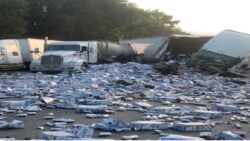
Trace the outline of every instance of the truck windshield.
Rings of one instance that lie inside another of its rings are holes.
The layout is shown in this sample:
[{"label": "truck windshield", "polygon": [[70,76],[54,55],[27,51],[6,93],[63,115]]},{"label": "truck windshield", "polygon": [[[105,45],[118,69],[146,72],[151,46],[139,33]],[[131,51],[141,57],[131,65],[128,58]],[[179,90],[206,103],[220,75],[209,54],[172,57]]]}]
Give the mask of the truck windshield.
[{"label": "truck windshield", "polygon": [[80,46],[78,45],[48,45],[47,49],[45,50],[48,51],[80,51]]}]

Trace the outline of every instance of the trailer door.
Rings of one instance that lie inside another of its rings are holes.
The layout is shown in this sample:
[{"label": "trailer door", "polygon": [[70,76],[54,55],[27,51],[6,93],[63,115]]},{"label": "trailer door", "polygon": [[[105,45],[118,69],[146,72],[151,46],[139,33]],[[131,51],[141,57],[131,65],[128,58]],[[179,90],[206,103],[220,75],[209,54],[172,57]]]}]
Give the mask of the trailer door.
[{"label": "trailer door", "polygon": [[7,54],[6,56],[9,64],[22,64],[23,62],[20,50],[18,44],[16,40],[8,40],[10,41],[6,41],[6,54]]},{"label": "trailer door", "polygon": [[28,39],[30,50],[31,54],[31,58],[30,62],[34,60],[38,60],[42,58],[41,57],[44,51],[44,45],[45,41],[44,40],[36,39]]},{"label": "trailer door", "polygon": [[19,39],[18,41],[21,54],[22,54],[22,59],[24,63],[29,62],[30,62],[32,55],[31,57],[30,49],[28,41],[28,39]]},{"label": "trailer door", "polygon": [[6,54],[7,56],[5,48],[1,47],[0,48],[0,64],[5,64],[7,61],[7,57]]}]

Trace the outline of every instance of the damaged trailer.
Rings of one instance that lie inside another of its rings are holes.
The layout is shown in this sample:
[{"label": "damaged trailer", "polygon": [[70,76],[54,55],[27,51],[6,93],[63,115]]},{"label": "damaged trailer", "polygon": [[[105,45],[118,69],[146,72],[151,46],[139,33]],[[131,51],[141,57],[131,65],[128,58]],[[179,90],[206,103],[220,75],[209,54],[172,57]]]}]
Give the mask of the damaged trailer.
[{"label": "damaged trailer", "polygon": [[224,71],[240,62],[243,59],[247,56],[249,56],[250,48],[250,35],[248,34],[242,33],[235,31],[229,30],[225,30],[220,33],[207,42],[197,53],[193,56],[192,61],[195,65],[196,63],[198,68],[200,63],[201,64],[206,64],[214,66],[218,68],[223,71]]},{"label": "damaged trailer", "polygon": [[146,49],[151,46],[155,45],[156,46],[160,46],[165,39],[167,37],[147,37],[149,38],[145,38],[133,39],[120,41],[121,44],[130,44],[133,49],[134,50],[136,54],[141,55],[143,55],[145,51],[145,49]]},{"label": "damaged trailer", "polygon": [[158,62],[165,59],[168,55],[172,55],[187,54],[191,54],[197,52],[203,45],[205,43],[210,39],[213,37],[209,36],[200,36],[182,35],[172,34],[172,35],[160,37],[156,37],[146,38],[127,40],[121,41],[121,43],[127,43],[131,45],[134,50],[141,58],[137,60],[143,62],[147,63],[151,63]]},{"label": "damaged trailer", "polygon": [[168,53],[169,51],[170,55],[188,54],[196,53],[195,52],[199,51],[199,50],[206,42],[212,38],[211,36],[203,36],[185,35],[178,35],[174,34],[169,37],[169,41],[167,51]]}]

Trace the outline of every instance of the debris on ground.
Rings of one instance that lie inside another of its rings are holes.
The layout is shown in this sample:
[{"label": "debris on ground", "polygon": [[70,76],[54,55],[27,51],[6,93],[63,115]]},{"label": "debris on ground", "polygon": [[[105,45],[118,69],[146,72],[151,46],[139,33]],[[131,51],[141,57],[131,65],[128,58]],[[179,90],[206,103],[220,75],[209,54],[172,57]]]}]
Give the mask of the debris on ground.
[{"label": "debris on ground", "polygon": [[223,131],[221,132],[220,132],[213,136],[213,139],[216,140],[246,140],[238,134],[236,134],[230,131]]},{"label": "debris on ground", "polygon": [[[71,77],[66,73],[52,75],[39,73],[22,72],[0,73],[0,96],[2,96],[0,103],[0,124],[1,128],[0,133],[0,138],[11,137],[18,139],[30,138],[47,139],[75,139],[94,138],[101,139],[105,138],[116,139],[121,139],[122,136],[126,136],[131,139],[129,135],[138,135],[139,139],[157,139],[167,136],[165,132],[170,130],[173,135],[207,138],[214,137],[210,133],[217,133],[228,130],[245,132],[245,136],[249,134],[247,128],[250,123],[250,107],[249,103],[250,99],[250,82],[248,78],[234,77],[224,77],[217,74],[206,74],[196,71],[195,68],[189,68],[186,64],[186,60],[178,61],[178,75],[163,75],[154,69],[152,65],[131,62],[123,64],[119,63],[90,65],[87,72],[81,73],[72,73]],[[14,135],[6,128],[18,128],[18,135]],[[24,121],[8,122],[17,119]],[[28,130],[31,135],[27,136]]]},{"label": "debris on ground", "polygon": [[178,73],[178,69],[179,65],[177,61],[171,60],[172,61],[164,62],[163,61],[158,63],[153,66],[153,68],[157,70],[163,74],[168,74],[177,75]]},{"label": "debris on ground", "polygon": [[40,132],[37,136],[38,139],[51,140],[75,140],[88,139],[92,138],[92,136],[94,132],[91,128],[85,125],[81,124],[75,124],[73,128],[66,131],[44,131]]},{"label": "debris on ground", "polygon": [[185,123],[183,122],[174,122],[173,127],[173,129],[180,131],[196,132],[204,132],[211,131],[212,129],[212,125],[210,123],[194,122]]},{"label": "debris on ground", "polygon": [[110,132],[100,132],[99,135],[100,137],[104,137],[111,136],[113,134]]},{"label": "debris on ground", "polygon": [[95,129],[97,129],[105,131],[115,131],[117,132],[130,131],[131,129],[128,124],[120,120],[116,120],[109,118],[108,119],[104,119],[102,122],[98,123],[95,124]]},{"label": "debris on ground", "polygon": [[216,110],[224,112],[239,112],[240,110],[237,106],[233,105],[226,104],[222,104],[218,103],[220,104],[216,104],[211,107],[215,110]]},{"label": "debris on ground", "polygon": [[79,105],[76,107],[76,111],[80,113],[107,113],[112,110],[109,110],[107,105]]},{"label": "debris on ground", "polygon": [[14,120],[9,122],[5,121],[2,121],[1,119],[0,124],[0,129],[20,129],[24,128],[24,123],[22,121],[18,120]]},{"label": "debris on ground", "polygon": [[157,121],[135,121],[131,123],[131,127],[132,129],[137,131],[138,130],[154,130],[161,129],[165,129],[165,130],[170,128],[170,127],[169,123],[165,122]]},{"label": "debris on ground", "polygon": [[164,136],[159,138],[159,140],[204,140],[204,139],[197,137],[186,136],[180,135],[168,134],[170,135]]},{"label": "debris on ground", "polygon": [[137,135],[130,135],[128,136],[124,136],[123,135],[122,140],[136,140],[140,137]]}]

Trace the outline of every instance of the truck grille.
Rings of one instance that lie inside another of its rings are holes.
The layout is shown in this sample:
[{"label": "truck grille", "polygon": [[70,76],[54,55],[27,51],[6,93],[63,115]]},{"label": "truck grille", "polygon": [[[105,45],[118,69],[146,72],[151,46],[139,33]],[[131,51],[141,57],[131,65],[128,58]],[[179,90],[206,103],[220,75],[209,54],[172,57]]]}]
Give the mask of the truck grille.
[{"label": "truck grille", "polygon": [[52,56],[43,56],[41,60],[41,64],[46,67],[50,67],[49,66],[51,67],[56,66],[54,67],[59,66],[62,64],[63,60],[61,56],[56,56],[50,55]]}]

